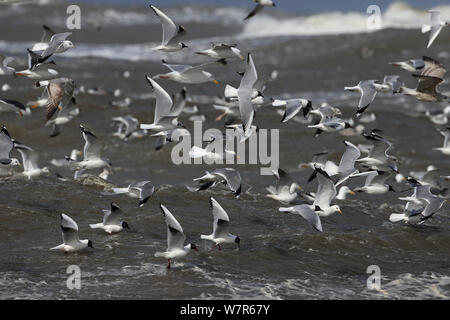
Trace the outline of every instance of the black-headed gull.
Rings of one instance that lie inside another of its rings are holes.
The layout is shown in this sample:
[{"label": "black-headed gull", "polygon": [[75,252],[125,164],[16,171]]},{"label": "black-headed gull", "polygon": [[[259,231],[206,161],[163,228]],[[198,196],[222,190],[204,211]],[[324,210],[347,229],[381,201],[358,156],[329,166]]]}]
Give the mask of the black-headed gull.
[{"label": "black-headed gull", "polygon": [[93,248],[93,244],[91,240],[87,239],[83,240],[80,240],[78,234],[78,226],[76,222],[70,217],[62,212],[61,217],[61,225],[63,241],[63,244],[57,246],[50,249],[51,250],[60,250],[66,253],[78,251],[82,250],[88,247]]},{"label": "black-headed gull", "polygon": [[336,189],[334,183],[327,173],[320,168],[316,167],[318,182],[319,182],[316,193],[313,205],[314,207],[314,211],[320,216],[328,216],[336,212],[342,213],[338,205],[331,205],[331,201],[335,198],[337,194]]},{"label": "black-headed gull", "polygon": [[218,66],[223,64],[225,62],[223,60],[212,62],[207,63],[195,66],[178,64],[169,64],[162,60],[162,64],[169,68],[170,72],[163,74],[158,74],[153,77],[153,79],[166,79],[181,83],[188,84],[199,84],[209,82],[216,84],[220,83],[213,77],[213,75],[209,72],[205,70],[210,68]]},{"label": "black-headed gull", "polygon": [[113,188],[111,193],[105,193],[110,195],[113,194],[126,194],[130,197],[139,199],[138,206],[143,207],[144,205],[155,192],[155,187],[151,181],[145,180],[146,181],[141,181],[134,183],[129,184],[128,187],[120,188]]},{"label": "black-headed gull", "polygon": [[242,61],[245,58],[241,55],[241,51],[238,49],[236,44],[223,44],[225,43],[216,44],[212,43],[211,48],[195,52],[196,54],[209,56],[209,57],[220,60],[223,59],[240,58]]},{"label": "black-headed gull", "polygon": [[440,11],[436,10],[429,10],[430,16],[430,25],[426,24],[422,25],[422,33],[425,33],[430,32],[429,36],[429,40],[427,45],[427,49],[430,47],[441,31],[443,27],[449,26],[449,23],[441,20],[440,17]]},{"label": "black-headed gull", "polygon": [[46,167],[40,168],[38,164],[38,153],[31,148],[15,141],[14,144],[14,149],[18,150],[22,157],[23,166],[24,170],[21,174],[29,179],[40,176],[40,175],[49,173],[49,169]]},{"label": "black-headed gull", "polygon": [[120,220],[123,212],[119,206],[112,201],[108,210],[104,209],[103,212],[104,213],[103,222],[95,224],[89,224],[90,228],[95,229],[101,229],[110,234],[117,233],[121,231],[125,228],[129,228],[128,223]]},{"label": "black-headed gull", "polygon": [[278,201],[288,204],[295,200],[298,196],[297,190],[302,190],[302,188],[292,179],[290,175],[283,170],[279,168],[277,171],[272,171],[275,178],[277,182],[276,187],[272,186],[267,187],[266,190],[270,193],[265,196]]},{"label": "black-headed gull", "polygon": [[3,124],[0,130],[0,167],[4,168],[7,167],[16,166],[20,166],[20,163],[18,159],[14,158],[10,158],[10,153],[14,146],[14,142],[9,133],[4,125]]},{"label": "black-headed gull", "polygon": [[167,52],[172,52],[181,50],[188,47],[183,43],[178,40],[187,33],[183,26],[178,26],[165,14],[160,10],[151,4],[150,7],[154,12],[160,20],[162,27],[162,41],[160,45],[152,49]]},{"label": "black-headed gull", "polygon": [[450,155],[450,127],[448,127],[444,130],[439,130],[439,131],[444,137],[443,146],[438,148],[433,148],[433,150],[439,151],[446,155]]},{"label": "black-headed gull", "polygon": [[0,55],[0,75],[14,75],[15,71],[15,69],[11,67],[8,66],[8,64],[12,62],[15,59],[11,57],[6,57],[2,55]]},{"label": "black-headed gull", "polygon": [[239,107],[244,135],[249,137],[249,133],[255,114],[255,112],[251,101],[252,97],[253,87],[258,78],[254,63],[252,57],[250,53],[248,53],[245,70],[245,72],[241,80],[240,85],[237,92],[238,93]]},{"label": "black-headed gull", "polygon": [[198,251],[196,246],[193,242],[185,246],[184,243],[186,237],[181,226],[172,214],[164,205],[160,204],[160,207],[165,218],[167,229],[167,250],[164,252],[156,252],[154,256],[157,257],[162,257],[168,260],[167,268],[170,269],[171,265],[171,260],[183,257],[187,255],[190,250],[196,250]]},{"label": "black-headed gull", "polygon": [[162,131],[174,129],[182,125],[177,119],[177,115],[172,115],[171,112],[173,104],[172,98],[170,96],[158,83],[148,76],[144,76],[154,91],[156,102],[154,114],[154,120],[152,124],[140,124],[140,128],[145,130]]},{"label": "black-headed gull", "polygon": [[361,176],[366,177],[364,186],[360,187],[354,189],[355,192],[363,192],[369,194],[384,194],[390,191],[395,192],[395,191],[391,185],[385,183],[386,180],[390,178],[391,173],[384,171],[366,171],[368,172],[358,173],[353,175],[352,177],[356,177]]},{"label": "black-headed gull", "polygon": [[365,80],[359,82],[357,86],[351,87],[344,87],[344,90],[352,91],[356,91],[360,92],[361,96],[358,105],[357,109],[356,116],[360,116],[369,106],[373,101],[378,91],[383,91],[384,87],[383,84],[379,84],[377,80]]},{"label": "black-headed gull", "polygon": [[220,251],[221,249],[220,245],[224,243],[236,243],[239,249],[240,247],[240,238],[234,235],[229,232],[230,224],[230,220],[228,215],[219,203],[212,197],[210,197],[210,203],[212,211],[213,217],[213,232],[209,235],[201,235],[201,239],[212,241],[216,244]]},{"label": "black-headed gull", "polygon": [[201,177],[192,180],[195,181],[200,185],[197,188],[187,187],[189,190],[194,192],[204,190],[217,185],[221,183],[225,184],[233,193],[236,198],[239,198],[241,191],[241,178],[240,174],[236,169],[230,168],[221,168],[208,172],[207,170],[205,175]]},{"label": "black-headed gull", "polygon": [[97,137],[92,132],[88,130],[80,123],[80,129],[85,143],[83,151],[83,161],[76,161],[67,157],[66,158],[68,162],[69,167],[76,170],[91,170],[96,169],[111,168],[111,163],[109,159],[101,157],[101,153],[103,145]]},{"label": "black-headed gull", "polygon": [[276,7],[274,6],[276,6],[274,2],[271,0],[253,0],[256,4],[255,8],[243,19],[246,20],[254,16],[266,6]]},{"label": "black-headed gull", "polygon": [[314,206],[309,205],[305,204],[301,204],[303,205],[298,205],[290,207],[280,207],[279,210],[281,212],[285,212],[300,215],[318,231],[323,233],[323,231],[320,218],[318,214],[314,211]]}]

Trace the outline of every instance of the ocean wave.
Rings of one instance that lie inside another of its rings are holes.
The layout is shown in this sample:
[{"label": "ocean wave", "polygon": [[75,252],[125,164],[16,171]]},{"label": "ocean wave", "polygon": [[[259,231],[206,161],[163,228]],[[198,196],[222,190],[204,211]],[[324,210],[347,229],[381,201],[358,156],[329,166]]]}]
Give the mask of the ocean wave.
[{"label": "ocean wave", "polygon": [[[329,12],[327,13],[281,19],[273,17],[266,13],[254,17],[246,24],[240,37],[242,38],[255,37],[270,37],[282,35],[289,36],[297,36],[335,34],[362,33],[376,31],[376,29],[368,29],[368,18],[370,15],[363,12]],[[425,10],[416,9],[402,2],[394,2],[383,12],[381,12],[380,29],[392,28],[405,29],[420,29],[422,24],[429,22],[429,13]],[[450,16],[450,6],[444,5],[433,8],[440,11],[443,19]]]}]

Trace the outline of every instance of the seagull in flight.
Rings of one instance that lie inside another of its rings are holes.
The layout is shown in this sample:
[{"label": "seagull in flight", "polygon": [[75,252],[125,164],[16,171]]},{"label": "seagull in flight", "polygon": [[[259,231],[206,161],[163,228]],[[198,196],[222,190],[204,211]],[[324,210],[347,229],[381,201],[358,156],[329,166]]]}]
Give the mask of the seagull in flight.
[{"label": "seagull in flight", "polygon": [[221,183],[226,185],[233,193],[236,198],[239,198],[241,191],[241,178],[240,173],[236,170],[232,168],[221,168],[208,172],[207,170],[205,175],[201,177],[192,180],[195,181],[200,185],[194,188],[192,187],[187,187],[189,191],[195,192],[208,189],[208,188],[213,187]]},{"label": "seagull in flight", "polygon": [[15,69],[11,67],[8,66],[8,64],[15,60],[11,57],[6,57],[2,55],[0,55],[0,75],[14,75],[15,71]]},{"label": "seagull in flight", "polygon": [[216,245],[220,251],[221,249],[220,245],[224,243],[236,243],[239,250],[240,246],[240,238],[230,233],[229,234],[230,221],[229,217],[227,213],[217,201],[212,197],[210,197],[210,203],[214,220],[213,223],[213,230],[212,234],[208,235],[201,235],[201,239],[212,241],[214,242],[214,248]]},{"label": "seagull in flight", "polygon": [[427,45],[427,49],[430,47],[441,31],[443,27],[445,27],[449,26],[449,23],[441,20],[440,17],[440,11],[436,10],[429,10],[430,16],[430,25],[426,24],[422,25],[422,33],[425,33],[430,32],[429,36],[429,40]]},{"label": "seagull in flight", "polygon": [[357,117],[361,115],[369,106],[373,101],[378,91],[383,91],[384,87],[383,84],[378,83],[378,80],[365,80],[359,82],[357,86],[351,87],[344,87],[344,90],[360,92],[361,96],[358,105],[356,115]]},{"label": "seagull in flight", "polygon": [[301,216],[313,226],[317,231],[322,232],[324,232],[323,231],[320,218],[318,214],[313,210],[314,206],[313,206],[306,204],[301,204],[303,205],[298,205],[290,207],[281,207],[279,208],[279,212],[285,212],[299,215]]},{"label": "seagull in flight", "polygon": [[165,52],[173,52],[178,51],[188,47],[183,43],[178,40],[187,33],[183,26],[178,26],[165,14],[160,10],[151,4],[150,7],[154,12],[159,19],[162,25],[162,41],[160,45],[152,49],[157,50]]},{"label": "seagull in flight", "polygon": [[129,228],[128,223],[120,220],[120,216],[124,213],[119,206],[113,202],[111,202],[109,210],[103,210],[104,215],[103,222],[95,224],[89,224],[90,228],[95,229],[103,229],[107,234],[117,233],[121,231],[125,228]]},{"label": "seagull in flight", "polygon": [[61,225],[63,241],[63,244],[57,246],[50,249],[51,250],[59,250],[64,251],[64,253],[79,251],[89,247],[93,248],[93,244],[91,240],[87,239],[81,241],[78,236],[78,226],[76,222],[70,217],[62,212],[61,217]]},{"label": "seagull in flight", "polygon": [[20,143],[14,140],[14,148],[21,154],[22,158],[23,166],[24,170],[21,174],[29,179],[40,176],[42,173],[48,174],[50,170],[46,167],[40,168],[38,164],[38,153],[31,148]]},{"label": "seagull in flight", "polygon": [[253,0],[256,4],[255,8],[243,19],[246,20],[254,16],[265,7],[274,7],[277,5],[271,0]]},{"label": "seagull in flight", "polygon": [[128,187],[120,188],[113,188],[111,193],[104,193],[109,195],[116,194],[126,194],[130,197],[139,199],[138,206],[143,207],[144,205],[155,192],[155,187],[151,181],[145,180],[146,181],[141,181],[134,183],[129,184]]},{"label": "seagull in flight", "polygon": [[446,155],[450,155],[450,127],[448,127],[444,130],[439,130],[439,131],[444,137],[444,139],[443,146],[439,148],[433,148],[433,150],[439,151]]},{"label": "seagull in flight", "polygon": [[153,79],[168,79],[176,82],[188,84],[198,84],[207,82],[211,82],[215,84],[220,83],[215,79],[214,79],[212,74],[204,69],[216,66],[223,65],[224,61],[223,59],[215,62],[211,62],[195,66],[178,64],[169,64],[164,60],[162,60],[162,64],[169,68],[170,72],[163,74],[158,74],[153,77]]},{"label": "seagull in flight", "polygon": [[11,151],[14,147],[14,141],[11,137],[7,129],[3,124],[0,130],[0,168],[2,168],[14,166],[20,166],[20,163],[18,159],[14,158],[10,158],[10,153]]},{"label": "seagull in flight", "polygon": [[238,94],[239,107],[244,135],[249,137],[250,130],[255,114],[251,100],[252,98],[253,89],[254,85],[258,78],[255,66],[252,57],[250,53],[248,53],[245,70],[245,72],[241,80],[240,85],[237,92]]},{"label": "seagull in flight", "polygon": [[196,54],[208,56],[215,59],[220,60],[224,59],[239,58],[244,61],[244,57],[242,55],[240,50],[238,49],[236,44],[226,44],[222,43],[218,44],[211,43],[211,48],[195,52]]},{"label": "seagull in flight", "polygon": [[140,128],[145,130],[164,131],[174,129],[182,125],[177,119],[178,116],[171,114],[173,103],[172,99],[168,93],[155,81],[151,78],[147,76],[144,76],[150,85],[154,92],[156,101],[154,116],[154,120],[152,124],[140,124]]},{"label": "seagull in flight", "polygon": [[436,90],[439,84],[443,82],[446,71],[445,67],[439,62],[429,57],[424,56],[423,60],[425,64],[424,68],[420,70],[422,70],[420,75],[414,74],[411,76],[418,78],[418,82],[417,87],[413,89],[405,87],[401,87],[399,92],[403,94],[412,96],[421,101],[430,102],[450,102],[450,97],[447,96],[441,93]]},{"label": "seagull in flight", "polygon": [[195,244],[191,243],[185,246],[184,243],[186,237],[181,226],[172,214],[164,205],[160,204],[160,207],[165,218],[167,229],[167,244],[168,246],[166,252],[156,252],[154,257],[162,257],[168,260],[167,270],[171,268],[171,260],[178,258],[184,257],[192,250],[198,250]]},{"label": "seagull in flight", "polygon": [[295,200],[298,197],[297,190],[302,190],[301,186],[300,186],[293,180],[289,174],[278,167],[278,171],[272,171],[272,172],[277,181],[276,187],[272,186],[267,187],[266,190],[270,193],[265,196],[271,198],[280,202],[288,204]]}]

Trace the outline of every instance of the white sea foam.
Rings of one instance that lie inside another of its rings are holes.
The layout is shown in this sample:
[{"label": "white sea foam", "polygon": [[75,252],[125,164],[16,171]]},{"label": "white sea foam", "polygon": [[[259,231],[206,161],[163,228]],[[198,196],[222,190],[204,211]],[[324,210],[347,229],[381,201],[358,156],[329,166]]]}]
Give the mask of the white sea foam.
[{"label": "white sea foam", "polygon": [[[273,17],[266,13],[258,15],[253,18],[246,24],[240,37],[242,38],[257,37],[269,37],[283,35],[288,36],[338,34],[359,33],[372,32],[367,25],[369,15],[364,12],[327,12],[329,13],[318,14],[307,16],[300,16],[281,19]],[[381,29],[391,28],[406,29],[417,29],[421,28],[422,24],[429,22],[429,13],[425,10],[419,10],[400,2],[395,2],[381,13]],[[442,20],[450,20],[450,6],[444,5],[432,8],[441,11]]]}]

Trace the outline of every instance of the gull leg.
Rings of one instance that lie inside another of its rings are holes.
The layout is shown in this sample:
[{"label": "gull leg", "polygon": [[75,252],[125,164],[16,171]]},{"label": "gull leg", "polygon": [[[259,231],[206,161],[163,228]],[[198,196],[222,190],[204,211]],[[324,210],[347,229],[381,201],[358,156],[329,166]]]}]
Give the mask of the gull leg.
[{"label": "gull leg", "polygon": [[221,249],[221,248],[219,244],[217,246],[220,251]]},{"label": "gull leg", "polygon": [[168,261],[167,269],[170,269],[171,267],[171,261],[169,258]]}]

